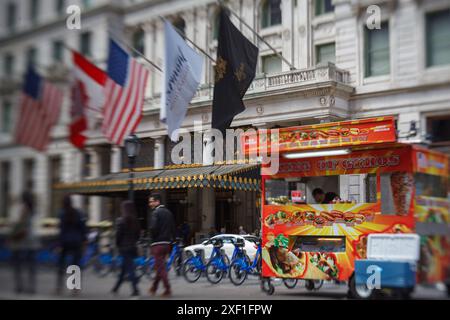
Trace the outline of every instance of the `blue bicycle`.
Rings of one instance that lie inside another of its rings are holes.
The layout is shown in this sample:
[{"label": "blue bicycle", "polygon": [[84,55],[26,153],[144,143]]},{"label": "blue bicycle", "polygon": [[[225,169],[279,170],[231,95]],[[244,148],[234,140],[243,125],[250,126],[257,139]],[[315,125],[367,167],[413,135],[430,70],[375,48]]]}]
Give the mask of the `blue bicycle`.
[{"label": "blue bicycle", "polygon": [[229,266],[230,265],[229,260],[227,256],[221,249],[223,247],[223,243],[221,239],[212,239],[213,249],[212,253],[211,258],[206,265],[206,275],[207,279],[210,283],[215,284],[219,283],[228,272]]},{"label": "blue bicycle", "polygon": [[188,258],[184,261],[182,271],[184,277],[187,281],[192,283],[197,281],[203,273],[206,273],[207,280],[214,284],[219,283],[228,269],[228,257],[221,250],[223,243],[221,239],[212,239],[213,249],[210,257],[207,263],[205,263],[204,254],[204,250],[200,249],[194,249],[195,255]]},{"label": "blue bicycle", "polygon": [[260,275],[261,271],[261,245],[262,244],[258,243],[258,248],[255,257],[252,263],[250,259],[245,253],[243,249],[244,245],[243,241],[239,241],[235,244],[235,248],[241,252],[235,259],[233,259],[230,265],[230,271],[229,276],[232,283],[237,286],[242,284],[246,279],[248,274],[256,275]]},{"label": "blue bicycle", "polygon": [[188,282],[193,283],[197,281],[201,277],[202,273],[206,271],[206,266],[204,262],[204,250],[200,249],[194,249],[195,255],[188,258],[184,262],[182,268],[182,273],[184,277]]},{"label": "blue bicycle", "polygon": [[[177,276],[180,276],[182,272],[183,262],[182,258],[183,252],[183,246],[181,240],[181,238],[177,238],[175,242],[172,243],[172,249],[168,260],[166,264],[166,271],[170,271],[171,267],[173,266]],[[146,258],[144,269],[145,267],[145,272],[150,279],[154,278],[155,261],[153,256]]]}]

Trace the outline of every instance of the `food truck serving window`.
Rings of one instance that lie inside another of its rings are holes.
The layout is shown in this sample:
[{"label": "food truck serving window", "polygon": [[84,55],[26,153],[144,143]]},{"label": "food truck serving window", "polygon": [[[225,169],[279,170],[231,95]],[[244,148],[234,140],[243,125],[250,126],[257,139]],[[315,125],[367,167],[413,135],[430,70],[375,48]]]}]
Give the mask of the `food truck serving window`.
[{"label": "food truck serving window", "polygon": [[346,244],[345,237],[329,236],[296,236],[293,250],[298,249],[303,252],[346,252]]},{"label": "food truck serving window", "polygon": [[[271,205],[302,204],[324,204],[347,203],[377,203],[377,180],[375,174],[350,174],[348,175],[336,175],[312,177],[304,177],[269,179],[265,179],[265,198],[266,204]],[[323,196],[317,196],[317,190],[323,191]]]}]

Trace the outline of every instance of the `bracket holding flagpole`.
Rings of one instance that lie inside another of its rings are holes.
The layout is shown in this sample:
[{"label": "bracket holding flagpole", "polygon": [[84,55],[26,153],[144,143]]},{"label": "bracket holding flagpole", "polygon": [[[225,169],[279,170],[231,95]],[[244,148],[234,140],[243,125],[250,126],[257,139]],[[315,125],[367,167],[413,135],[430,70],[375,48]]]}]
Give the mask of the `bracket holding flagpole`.
[{"label": "bracket holding flagpole", "polygon": [[[216,63],[216,60],[213,58],[204,50],[197,45],[184,34],[183,33],[181,30],[172,24],[171,24],[175,31],[183,38],[197,49],[204,55],[208,58],[213,62]],[[164,22],[167,20],[159,14],[159,18]]]},{"label": "bracket holding flagpole", "polygon": [[251,32],[255,34],[257,38],[265,44],[280,58],[288,65],[289,65],[291,70],[296,70],[296,69],[291,62],[290,62],[285,58],[262,37],[249,25],[236,13],[232,10],[225,4],[223,0],[218,0],[220,6],[224,9],[225,9],[238,19],[241,23],[247,27]]}]

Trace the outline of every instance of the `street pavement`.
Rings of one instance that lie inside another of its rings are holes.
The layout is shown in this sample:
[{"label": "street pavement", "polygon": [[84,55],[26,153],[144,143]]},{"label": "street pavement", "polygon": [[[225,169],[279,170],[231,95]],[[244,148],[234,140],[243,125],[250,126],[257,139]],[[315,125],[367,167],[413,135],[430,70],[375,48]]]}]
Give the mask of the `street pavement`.
[{"label": "street pavement", "polygon": [[[270,297],[260,289],[258,277],[250,276],[244,284],[238,287],[233,285],[228,278],[224,278],[220,284],[212,285],[203,276],[197,283],[189,283],[182,277],[177,277],[171,273],[170,277],[173,293],[172,299],[189,300],[204,300],[208,299],[219,300],[283,300],[334,299],[341,300],[346,299],[347,288],[346,284],[325,283],[320,290],[311,292],[306,290],[302,281],[293,289],[286,288],[281,281],[275,282],[275,293]],[[101,279],[90,270],[82,271],[81,278],[81,292],[76,296],[69,290],[65,290],[61,295],[57,295],[55,290],[56,284],[56,271],[48,268],[38,270],[38,276],[37,293],[33,295],[25,294],[18,295],[13,292],[12,270],[3,265],[0,269],[0,299],[43,299],[47,300],[70,299],[77,299],[100,300],[106,299],[117,300],[137,299],[141,300],[150,299],[163,299],[159,296],[163,291],[162,285],[154,298],[147,294],[151,282],[146,277],[142,278],[139,284],[141,295],[137,298],[131,298],[131,287],[129,281],[123,284],[117,296],[110,293],[116,279],[113,273]],[[413,299],[448,299],[446,293],[442,288],[418,286],[412,296]]]}]

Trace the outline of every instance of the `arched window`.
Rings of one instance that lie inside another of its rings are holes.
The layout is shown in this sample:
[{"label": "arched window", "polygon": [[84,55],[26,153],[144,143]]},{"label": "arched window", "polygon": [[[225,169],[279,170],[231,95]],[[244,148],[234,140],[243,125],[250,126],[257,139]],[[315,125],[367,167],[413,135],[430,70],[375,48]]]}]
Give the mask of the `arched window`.
[{"label": "arched window", "polygon": [[173,19],[172,23],[173,25],[182,35],[184,38],[185,34],[186,24],[184,19],[180,16],[179,16],[174,19]]},{"label": "arched window", "polygon": [[264,0],[262,4],[261,11],[261,24],[262,28],[265,28],[281,24],[282,20],[281,11],[281,0]]},{"label": "arched window", "polygon": [[141,28],[133,33],[133,40],[132,38],[133,47],[142,54],[144,54],[145,46],[144,38],[145,34],[143,30]]}]

